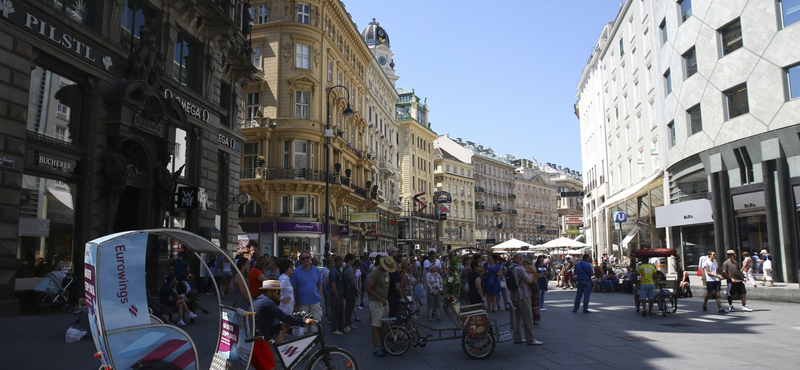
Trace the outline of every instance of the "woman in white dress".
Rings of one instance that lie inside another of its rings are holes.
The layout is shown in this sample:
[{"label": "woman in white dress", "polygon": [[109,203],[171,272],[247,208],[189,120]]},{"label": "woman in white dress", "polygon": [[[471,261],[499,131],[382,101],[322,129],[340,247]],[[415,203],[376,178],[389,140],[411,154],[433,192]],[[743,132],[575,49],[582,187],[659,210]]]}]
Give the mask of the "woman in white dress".
[{"label": "woman in white dress", "polygon": [[294,270],[294,265],[291,260],[287,259],[279,261],[279,270],[281,274],[279,278],[281,288],[281,292],[279,308],[286,314],[291,315],[294,311],[294,293],[290,278]]}]

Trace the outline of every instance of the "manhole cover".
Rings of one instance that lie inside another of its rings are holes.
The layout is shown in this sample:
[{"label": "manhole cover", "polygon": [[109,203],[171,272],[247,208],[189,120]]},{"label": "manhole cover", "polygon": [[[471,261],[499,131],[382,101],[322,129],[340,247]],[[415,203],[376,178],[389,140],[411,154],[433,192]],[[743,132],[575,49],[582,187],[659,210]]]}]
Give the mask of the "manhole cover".
[{"label": "manhole cover", "polygon": [[667,326],[676,328],[683,327],[690,327],[694,325],[683,323],[670,323],[668,324],[662,324],[660,325]]},{"label": "manhole cover", "polygon": [[622,339],[623,339],[634,342],[652,342],[656,340],[645,337],[622,337]]}]

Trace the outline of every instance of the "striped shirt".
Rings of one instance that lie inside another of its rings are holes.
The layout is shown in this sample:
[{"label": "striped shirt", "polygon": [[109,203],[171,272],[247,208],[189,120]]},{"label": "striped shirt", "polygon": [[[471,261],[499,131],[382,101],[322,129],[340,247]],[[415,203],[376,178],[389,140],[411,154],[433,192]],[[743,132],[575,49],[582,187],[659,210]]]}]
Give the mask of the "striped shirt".
[{"label": "striped shirt", "polygon": [[523,266],[513,263],[509,267],[513,272],[516,280],[518,288],[516,292],[511,292],[511,300],[515,301],[521,300],[532,296],[530,286],[527,282],[530,278],[530,274],[526,271]]}]

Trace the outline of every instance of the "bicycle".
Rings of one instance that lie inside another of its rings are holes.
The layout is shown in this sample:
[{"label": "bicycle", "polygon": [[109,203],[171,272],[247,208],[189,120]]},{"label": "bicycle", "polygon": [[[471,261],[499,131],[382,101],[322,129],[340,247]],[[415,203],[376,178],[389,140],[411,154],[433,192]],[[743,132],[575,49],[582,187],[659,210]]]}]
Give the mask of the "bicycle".
[{"label": "bicycle", "polygon": [[[277,358],[284,369],[291,370],[297,368],[304,359],[309,358],[305,370],[320,369],[328,370],[333,369],[344,369],[357,370],[358,368],[355,358],[346,350],[329,346],[325,342],[324,338],[323,327],[319,320],[304,312],[294,313],[294,316],[304,319],[310,318],[314,320],[317,328],[317,332],[308,334],[279,344],[273,339],[268,340],[269,345],[277,355]],[[261,340],[266,340],[262,335],[244,339],[248,343]],[[309,357],[309,352],[319,345],[319,349]]]}]

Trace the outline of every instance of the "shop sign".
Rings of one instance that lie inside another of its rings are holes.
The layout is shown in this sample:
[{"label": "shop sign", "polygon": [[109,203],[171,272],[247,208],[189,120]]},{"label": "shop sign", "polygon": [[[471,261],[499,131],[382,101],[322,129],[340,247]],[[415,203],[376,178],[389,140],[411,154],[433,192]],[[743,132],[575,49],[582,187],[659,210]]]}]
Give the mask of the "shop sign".
[{"label": "shop sign", "polygon": [[98,68],[107,72],[114,74],[116,67],[111,56],[105,54],[93,48],[84,42],[65,32],[56,28],[37,16],[32,14],[21,5],[22,1],[3,0],[0,9],[0,16],[15,25],[42,39],[54,44]]},{"label": "shop sign", "polygon": [[434,203],[451,203],[452,201],[451,195],[449,192],[443,191],[439,191],[434,194]]},{"label": "shop sign", "polygon": [[137,113],[134,117],[133,126],[139,129],[152,134],[160,138],[165,138],[166,136],[167,130],[166,126],[160,123],[147,119]]},{"label": "shop sign", "polygon": [[26,217],[19,217],[18,230],[19,236],[34,237],[50,237],[50,219],[42,219]]},{"label": "shop sign", "polygon": [[377,223],[379,220],[379,212],[369,212],[367,213],[354,213],[350,214],[350,223]]},{"label": "shop sign", "polygon": [[682,226],[704,224],[713,222],[713,215],[709,199],[700,199],[698,200],[686,201],[655,208],[656,228]]},{"label": "shop sign", "polygon": [[565,221],[566,225],[582,225],[583,223],[583,216],[568,215],[566,216],[565,217]]},{"label": "shop sign", "polygon": [[338,235],[340,235],[345,236],[350,234],[350,231],[349,226],[339,226]]},{"label": "shop sign", "polygon": [[566,234],[571,235],[576,235],[580,233],[580,230],[578,229],[567,229],[566,232]]},{"label": "shop sign", "polygon": [[198,207],[198,187],[180,187],[178,190],[178,203],[177,208],[188,209],[193,209]]},{"label": "shop sign", "polygon": [[234,138],[231,138],[225,135],[220,133],[218,143],[228,147],[236,151],[237,152],[241,152],[242,144],[242,143]]},{"label": "shop sign", "polygon": [[761,208],[765,208],[764,192],[762,191],[755,192],[735,195],[732,197],[733,201],[733,208],[737,211],[754,209]]},{"label": "shop sign", "polygon": [[277,227],[277,232],[311,232],[322,233],[322,227],[320,223],[293,222],[278,222]]},{"label": "shop sign", "polygon": [[209,122],[210,114],[208,110],[199,107],[189,102],[185,99],[179,96],[172,94],[174,93],[168,88],[164,90],[164,98],[169,99],[173,98],[177,100],[180,104],[184,110],[187,115],[194,117],[202,121],[207,123]]},{"label": "shop sign", "polygon": [[50,169],[54,171],[62,172],[73,173],[77,163],[76,161],[66,159],[58,158],[48,153],[40,152],[33,152],[35,157],[35,162],[37,166],[46,168]]},{"label": "shop sign", "polygon": [[261,222],[259,225],[259,232],[273,232],[274,230],[274,226],[273,222]]},{"label": "shop sign", "polygon": [[4,155],[0,155],[0,166],[13,169],[15,166],[15,160],[13,157],[9,157]]},{"label": "shop sign", "polygon": [[549,234],[557,234],[557,230],[547,230],[546,233]]}]

